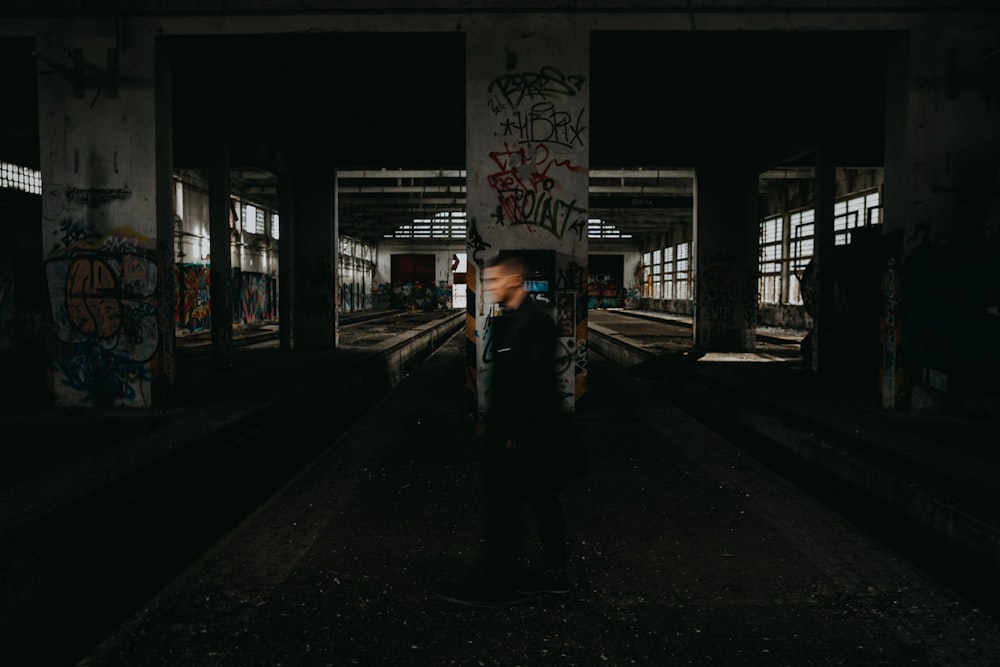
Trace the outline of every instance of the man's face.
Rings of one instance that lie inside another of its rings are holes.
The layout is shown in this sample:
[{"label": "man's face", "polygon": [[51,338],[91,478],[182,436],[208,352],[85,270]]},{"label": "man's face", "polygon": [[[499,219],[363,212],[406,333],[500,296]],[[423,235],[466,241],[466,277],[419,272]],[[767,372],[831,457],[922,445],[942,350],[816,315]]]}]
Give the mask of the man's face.
[{"label": "man's face", "polygon": [[484,272],[483,288],[490,301],[503,305],[510,297],[520,285],[520,281],[519,277],[513,274],[506,273],[506,268],[502,266],[497,267],[487,267]]}]

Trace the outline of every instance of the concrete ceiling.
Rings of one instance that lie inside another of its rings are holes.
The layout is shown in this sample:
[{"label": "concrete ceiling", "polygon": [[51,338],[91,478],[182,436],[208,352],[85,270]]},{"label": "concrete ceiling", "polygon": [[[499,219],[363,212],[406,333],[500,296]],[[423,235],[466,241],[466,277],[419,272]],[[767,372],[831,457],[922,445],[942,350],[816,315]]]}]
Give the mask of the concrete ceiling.
[{"label": "concrete ceiling", "polygon": [[[594,32],[591,47],[590,163],[591,167],[590,214],[637,238],[692,221],[692,167],[700,161],[750,156],[765,178],[809,177],[808,172],[773,169],[810,165],[813,141],[821,130],[837,136],[840,166],[883,166],[885,54],[891,36],[884,33],[789,33],[773,32]],[[376,242],[399,225],[444,211],[464,210],[465,88],[464,35],[457,33],[340,34],[172,39],[179,160],[205,164],[200,151],[210,136],[222,132],[242,150],[241,184],[265,197],[274,195],[274,176],[266,172],[266,155],[283,154],[327,161],[339,171],[340,233]]]},{"label": "concrete ceiling", "polygon": [[[465,130],[465,36],[461,33],[344,33],[280,35],[172,37],[166,40],[173,68],[174,157],[177,168],[202,168],[209,163],[206,150],[215,140],[231,144],[235,184],[261,203],[276,206],[276,173],[289,158],[333,166],[340,174],[340,233],[374,241],[416,217],[464,208]],[[839,166],[882,166],[884,138],[885,56],[890,33],[796,32],[595,32],[591,38],[589,132],[591,173],[590,212],[637,238],[691,222],[691,167],[706,160],[751,159],[760,171],[785,177],[808,177],[808,173],[786,168],[810,166],[814,138],[823,131],[837,138]],[[32,106],[34,67],[30,40],[1,39],[5,81],[15,81],[24,95],[0,96],[4,143],[27,165],[37,160],[37,99]]]}]

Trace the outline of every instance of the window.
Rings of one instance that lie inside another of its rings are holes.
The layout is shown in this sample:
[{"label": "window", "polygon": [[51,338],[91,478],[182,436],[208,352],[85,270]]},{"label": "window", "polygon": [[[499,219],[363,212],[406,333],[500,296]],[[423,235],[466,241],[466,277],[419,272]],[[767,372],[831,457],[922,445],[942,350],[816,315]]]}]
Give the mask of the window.
[{"label": "window", "polygon": [[32,194],[41,194],[41,171],[20,166],[5,162],[0,162],[0,188],[19,190]]},{"label": "window", "polygon": [[466,213],[462,211],[446,211],[435,214],[433,218],[414,218],[411,223],[398,226],[392,233],[386,234],[383,238],[408,239],[418,239],[423,238],[462,239],[466,238]]},{"label": "window", "polygon": [[674,298],[675,292],[675,270],[674,257],[675,247],[668,247],[664,249],[663,280],[663,298],[668,299]]},{"label": "window", "polygon": [[879,223],[879,213],[880,209],[878,192],[873,192],[853,197],[835,204],[834,219],[835,245],[845,245],[851,243],[851,230],[872,225]]},{"label": "window", "polygon": [[632,234],[624,234],[613,224],[600,219],[588,219],[588,238],[616,238],[627,239],[632,238]]},{"label": "window", "polygon": [[[760,277],[759,290],[761,302],[785,303],[796,305],[803,304],[800,282],[806,267],[814,255],[815,245],[815,209],[803,209],[788,214],[788,228],[784,239],[778,239],[779,228],[772,226],[772,220],[779,220],[780,216],[765,219],[761,225],[759,268]],[[881,220],[881,206],[878,191],[870,191],[839,199],[834,206],[833,232],[835,245],[845,245],[851,243],[853,230],[879,224]]]},{"label": "window", "polygon": [[278,240],[280,238],[279,231],[279,213],[271,213],[271,236],[274,240]]},{"label": "window", "polygon": [[676,267],[675,278],[676,284],[675,298],[679,300],[691,299],[690,288],[691,282],[690,278],[689,257],[691,242],[687,242],[678,245],[676,251]]},{"label": "window", "polygon": [[801,294],[800,281],[806,267],[814,254],[814,225],[815,213],[813,209],[792,213],[789,218],[789,232],[790,236],[789,255],[789,270],[790,274],[788,296],[788,303],[799,305],[803,303]]},{"label": "window", "polygon": [[256,207],[250,204],[245,204],[243,208],[242,221],[243,225],[242,225],[244,232],[256,233],[256,229],[257,211]]},{"label": "window", "polygon": [[652,298],[663,299],[662,280],[662,249],[658,249],[653,252],[652,277],[653,283]]},{"label": "window", "polygon": [[651,264],[652,252],[646,252],[642,254],[641,261],[643,274],[642,277],[642,296],[648,298],[652,296],[652,279]]},{"label": "window", "polygon": [[783,230],[784,216],[777,216],[763,220],[761,224],[759,243],[759,270],[758,289],[760,302],[775,303],[781,303],[782,273],[784,264],[783,260],[783,245],[784,235]]},{"label": "window", "polygon": [[670,246],[642,254],[643,280],[643,296],[656,299],[670,299],[685,300],[690,298],[690,270],[689,257],[691,242],[686,242],[674,246]]}]

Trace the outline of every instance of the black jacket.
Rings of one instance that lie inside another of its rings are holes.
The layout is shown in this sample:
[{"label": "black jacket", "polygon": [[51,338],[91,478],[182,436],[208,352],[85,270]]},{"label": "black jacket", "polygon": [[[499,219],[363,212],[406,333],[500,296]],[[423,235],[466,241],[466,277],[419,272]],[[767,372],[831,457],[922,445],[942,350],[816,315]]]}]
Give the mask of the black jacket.
[{"label": "black jacket", "polygon": [[[563,448],[571,419],[560,408],[560,395],[556,370],[556,329],[551,309],[534,301],[529,297],[515,310],[508,311],[494,320],[491,329],[490,351],[492,356],[492,373],[489,384],[486,430],[487,464],[493,467],[492,474],[499,474],[524,491],[558,490],[567,479],[563,471]],[[508,439],[514,443],[513,449],[507,447]]]}]

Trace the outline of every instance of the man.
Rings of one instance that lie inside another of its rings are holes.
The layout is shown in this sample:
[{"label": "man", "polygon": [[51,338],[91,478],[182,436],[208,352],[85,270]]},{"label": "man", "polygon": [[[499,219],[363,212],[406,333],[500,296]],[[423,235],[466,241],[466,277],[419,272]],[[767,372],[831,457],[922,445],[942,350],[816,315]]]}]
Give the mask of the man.
[{"label": "man", "polygon": [[[562,417],[555,365],[556,326],[550,309],[532,299],[524,284],[529,268],[519,256],[504,256],[495,259],[485,268],[482,291],[504,310],[492,320],[488,347],[492,360],[492,372],[487,393],[488,407],[481,432],[485,530],[485,553],[481,572],[467,583],[438,592],[445,599],[474,606],[493,607],[514,603],[537,593],[567,593],[570,589],[566,573],[567,558],[564,515],[557,494],[567,481],[558,442],[565,442],[570,421]],[[520,510],[524,502],[530,507],[536,519],[543,550],[543,567],[529,572],[516,571]]]}]

